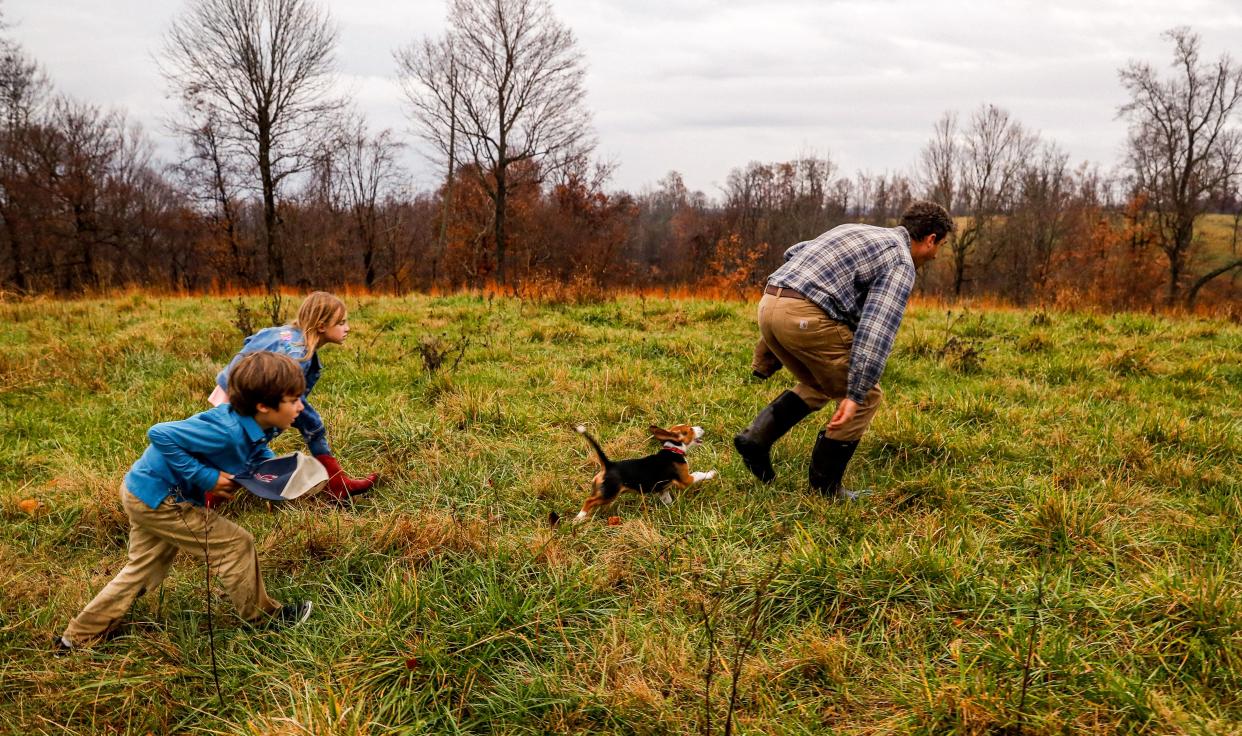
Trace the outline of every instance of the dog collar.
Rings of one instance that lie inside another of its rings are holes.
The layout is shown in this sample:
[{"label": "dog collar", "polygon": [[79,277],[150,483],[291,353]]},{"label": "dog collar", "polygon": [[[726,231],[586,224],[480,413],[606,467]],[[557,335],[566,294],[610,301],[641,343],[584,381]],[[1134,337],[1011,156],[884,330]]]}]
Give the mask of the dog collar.
[{"label": "dog collar", "polygon": [[663,444],[662,449],[681,455],[685,456],[685,450],[679,446],[671,444],[667,442]]}]

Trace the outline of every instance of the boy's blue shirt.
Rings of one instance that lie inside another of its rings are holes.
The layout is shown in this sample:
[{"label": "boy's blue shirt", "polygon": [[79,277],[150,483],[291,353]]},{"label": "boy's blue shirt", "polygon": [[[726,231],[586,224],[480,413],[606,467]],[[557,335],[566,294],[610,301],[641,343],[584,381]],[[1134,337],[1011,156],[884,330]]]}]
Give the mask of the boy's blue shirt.
[{"label": "boy's blue shirt", "polygon": [[264,430],[253,417],[242,416],[226,403],[183,420],[156,424],[147,431],[150,444],[126,474],[124,482],[128,491],[152,509],[156,509],[170,493],[183,500],[202,505],[207,491],[215,486],[220,470],[236,475],[274,456],[267,443],[278,434],[275,429]]},{"label": "boy's blue shirt", "polygon": [[289,325],[266,328],[246,338],[242,348],[216,378],[217,385],[227,392],[227,378],[231,370],[242,357],[256,351],[276,352],[293,358],[302,368],[305,378],[306,387],[302,397],[304,409],[292,426],[298,429],[313,455],[332,454],[326,438],[326,429],[319,414],[307,398],[321,376],[321,365],[317,352],[308,357],[305,356],[305,340],[302,331]]}]

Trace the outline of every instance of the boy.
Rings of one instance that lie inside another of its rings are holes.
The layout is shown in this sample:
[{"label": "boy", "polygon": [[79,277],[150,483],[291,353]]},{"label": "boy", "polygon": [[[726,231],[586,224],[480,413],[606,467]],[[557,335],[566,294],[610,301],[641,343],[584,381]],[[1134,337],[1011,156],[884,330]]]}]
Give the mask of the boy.
[{"label": "boy", "polygon": [[290,357],[270,352],[256,352],[239,361],[230,374],[229,402],[181,421],[156,424],[147,433],[150,445],[126,475],[121,490],[122,503],[130,522],[127,564],[54,641],[60,654],[101,639],[117,626],[136,597],[159,586],[179,550],[210,561],[214,575],[220,580],[242,619],[255,622],[271,615],[273,622],[293,626],[308,618],[312,603],[305,601],[284,606],[268,596],[262,581],[253,535],[210,509],[231,498],[238,487],[231,477],[273,457],[267,443],[280,431],[289,428],[302,410],[303,371]]}]

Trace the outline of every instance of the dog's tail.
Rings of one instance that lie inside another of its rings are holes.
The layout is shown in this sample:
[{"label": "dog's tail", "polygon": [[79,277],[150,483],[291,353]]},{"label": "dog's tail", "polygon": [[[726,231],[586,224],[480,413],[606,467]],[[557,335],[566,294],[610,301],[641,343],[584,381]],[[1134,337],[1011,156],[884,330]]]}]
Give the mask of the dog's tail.
[{"label": "dog's tail", "polygon": [[606,469],[612,465],[612,463],[607,456],[602,448],[594,438],[588,433],[584,425],[579,425],[575,428],[578,433],[582,435],[595,451],[600,461],[602,466]]}]

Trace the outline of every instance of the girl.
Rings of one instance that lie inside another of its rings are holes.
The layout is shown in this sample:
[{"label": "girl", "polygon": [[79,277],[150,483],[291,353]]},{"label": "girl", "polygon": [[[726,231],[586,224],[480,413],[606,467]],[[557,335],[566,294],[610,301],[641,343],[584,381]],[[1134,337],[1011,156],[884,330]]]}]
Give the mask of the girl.
[{"label": "girl", "polygon": [[234,366],[244,355],[257,351],[268,351],[288,355],[299,363],[305,376],[306,389],[302,397],[304,409],[292,425],[298,429],[312,454],[327,470],[329,477],[327,492],[337,501],[369,491],[378,477],[374,472],[362,479],[355,479],[345,475],[329,447],[323,422],[307,398],[321,374],[321,365],[317,350],[324,345],[342,344],[350,332],[345,304],[333,295],[321,291],[310,294],[299,308],[296,320],[290,325],[266,328],[247,338],[241,350],[216,377],[217,387],[208,400],[215,406],[227,401],[227,377]]}]

